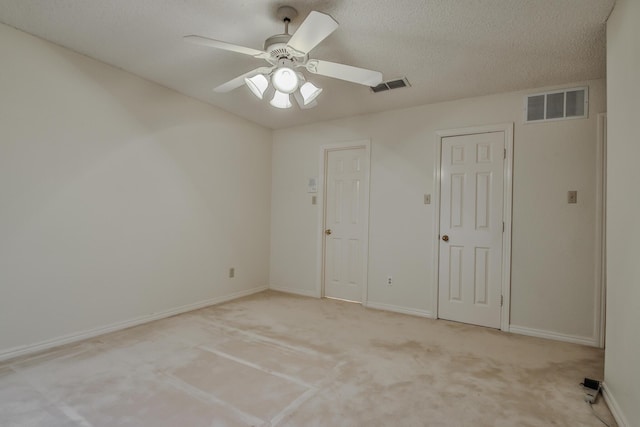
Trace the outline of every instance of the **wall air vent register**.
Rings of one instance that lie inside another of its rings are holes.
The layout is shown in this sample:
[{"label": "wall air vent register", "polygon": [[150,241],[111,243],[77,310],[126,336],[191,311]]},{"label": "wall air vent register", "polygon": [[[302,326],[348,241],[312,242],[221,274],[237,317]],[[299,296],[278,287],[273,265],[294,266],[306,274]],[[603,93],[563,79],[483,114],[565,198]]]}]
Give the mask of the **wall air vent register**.
[{"label": "wall air vent register", "polygon": [[588,87],[579,87],[577,88],[565,89],[529,95],[525,96],[524,115],[524,119],[525,123],[541,122],[571,119],[588,118]]}]

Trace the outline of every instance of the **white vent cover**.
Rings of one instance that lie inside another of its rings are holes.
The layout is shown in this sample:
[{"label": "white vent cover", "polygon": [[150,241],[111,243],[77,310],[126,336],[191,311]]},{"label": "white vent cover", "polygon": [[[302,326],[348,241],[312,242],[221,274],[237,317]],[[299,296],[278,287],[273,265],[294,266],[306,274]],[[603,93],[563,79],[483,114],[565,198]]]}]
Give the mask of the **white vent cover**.
[{"label": "white vent cover", "polygon": [[525,123],[551,121],[569,119],[584,118],[588,118],[588,86],[528,95],[525,98],[525,115],[524,119]]}]

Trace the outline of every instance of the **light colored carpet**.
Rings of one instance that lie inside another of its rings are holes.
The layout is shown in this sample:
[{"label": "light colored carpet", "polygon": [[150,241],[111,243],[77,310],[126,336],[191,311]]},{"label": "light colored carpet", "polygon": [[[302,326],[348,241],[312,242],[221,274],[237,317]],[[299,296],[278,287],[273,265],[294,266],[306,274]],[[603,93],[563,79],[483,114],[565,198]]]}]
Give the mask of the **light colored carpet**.
[{"label": "light colored carpet", "polygon": [[[183,426],[461,426],[601,426],[583,399],[583,393],[578,384],[584,377],[603,378],[603,350],[504,333],[490,329],[366,309],[358,305],[332,300],[320,300],[267,291],[256,295],[122,331],[0,365],[0,426]],[[601,398],[594,408],[608,420],[613,419]]]}]

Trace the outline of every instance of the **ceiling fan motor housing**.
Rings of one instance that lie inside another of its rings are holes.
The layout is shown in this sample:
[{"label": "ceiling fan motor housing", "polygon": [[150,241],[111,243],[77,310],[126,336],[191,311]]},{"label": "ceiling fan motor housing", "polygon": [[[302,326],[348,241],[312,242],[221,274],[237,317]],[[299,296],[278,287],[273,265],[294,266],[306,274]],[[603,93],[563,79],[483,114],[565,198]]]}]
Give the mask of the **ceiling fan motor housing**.
[{"label": "ceiling fan motor housing", "polygon": [[307,54],[301,54],[290,48],[287,44],[291,37],[291,34],[279,34],[270,37],[265,40],[264,46],[264,50],[270,54],[271,58],[270,62],[274,61],[276,62],[284,58],[289,59],[295,62],[297,58],[303,62],[307,59]]},{"label": "ceiling fan motor housing", "polygon": [[264,46],[264,50],[270,53],[272,58],[278,58],[282,56],[292,56],[287,48],[287,43],[292,36],[289,34],[279,34],[270,37],[265,40]]}]

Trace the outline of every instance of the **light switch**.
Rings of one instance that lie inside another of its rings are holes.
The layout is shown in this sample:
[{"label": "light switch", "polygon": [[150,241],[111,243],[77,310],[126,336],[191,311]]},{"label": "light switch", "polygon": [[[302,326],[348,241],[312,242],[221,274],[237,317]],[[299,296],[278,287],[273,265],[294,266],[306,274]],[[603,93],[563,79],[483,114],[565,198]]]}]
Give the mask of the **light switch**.
[{"label": "light switch", "polygon": [[317,196],[313,195],[311,198],[311,203],[312,205],[316,205],[317,203]]},{"label": "light switch", "polygon": [[431,204],[431,194],[424,194],[424,204],[426,205]]},{"label": "light switch", "polygon": [[569,190],[568,193],[567,202],[570,204],[576,204],[577,202],[577,191],[575,190]]}]

